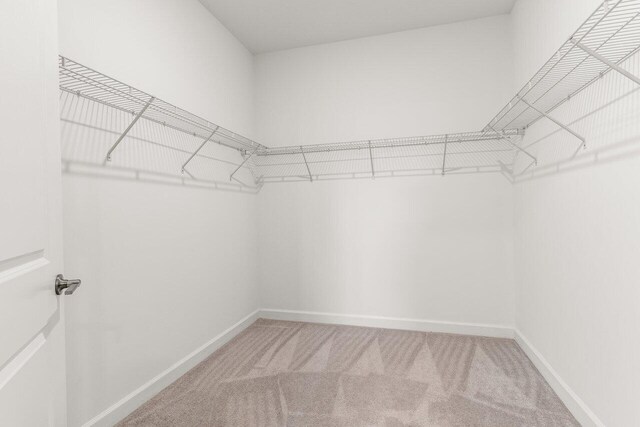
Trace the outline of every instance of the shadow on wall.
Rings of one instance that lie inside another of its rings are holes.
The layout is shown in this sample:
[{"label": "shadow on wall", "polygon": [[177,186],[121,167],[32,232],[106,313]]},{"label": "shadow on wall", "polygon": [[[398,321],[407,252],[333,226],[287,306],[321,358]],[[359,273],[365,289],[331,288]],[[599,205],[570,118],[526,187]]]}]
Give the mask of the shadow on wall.
[{"label": "shadow on wall", "polygon": [[63,173],[121,180],[131,180],[165,185],[184,186],[203,189],[238,192],[255,194],[260,189],[253,184],[255,180],[248,168],[239,169],[231,182],[229,177],[243,161],[239,153],[210,141],[191,159],[183,172],[182,167],[203,142],[202,139],[142,118],[135,124],[113,152],[110,161],[106,161],[106,155],[134,118],[131,114],[65,91],[60,91],[61,144]]},{"label": "shadow on wall", "polygon": [[[515,183],[523,182],[558,174],[610,163],[640,156],[640,87],[635,83],[624,76],[612,70],[590,86],[553,111],[550,115],[586,138],[586,148],[581,148],[582,141],[543,117],[527,130],[522,147],[536,157],[538,161],[537,165],[532,164],[531,159],[519,153],[516,157],[514,169]],[[621,65],[635,75],[640,75],[640,54],[636,54]]]}]

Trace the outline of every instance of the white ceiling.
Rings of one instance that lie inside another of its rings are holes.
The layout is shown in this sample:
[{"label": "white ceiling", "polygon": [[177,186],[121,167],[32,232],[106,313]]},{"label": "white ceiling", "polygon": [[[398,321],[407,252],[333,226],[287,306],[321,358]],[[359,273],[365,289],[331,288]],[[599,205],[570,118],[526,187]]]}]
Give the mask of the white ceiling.
[{"label": "white ceiling", "polygon": [[474,19],[507,13],[511,11],[515,0],[199,0],[202,4],[246,46],[253,54],[351,39]]}]

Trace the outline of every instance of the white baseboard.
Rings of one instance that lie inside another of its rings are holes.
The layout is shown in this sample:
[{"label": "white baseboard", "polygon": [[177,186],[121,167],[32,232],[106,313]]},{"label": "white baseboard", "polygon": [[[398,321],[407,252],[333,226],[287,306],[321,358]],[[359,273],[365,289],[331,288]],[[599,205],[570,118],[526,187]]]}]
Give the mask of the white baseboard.
[{"label": "white baseboard", "polygon": [[197,349],[172,365],[167,369],[156,376],[84,424],[83,427],[92,426],[111,426],[121,420],[160,391],[165,388],[241,332],[255,321],[258,317],[259,310],[256,310]]},{"label": "white baseboard", "polygon": [[464,323],[416,319],[399,318],[376,316],[329,313],[275,309],[260,309],[259,317],[268,319],[310,322],[332,324],[337,324],[393,329],[448,333],[503,338],[514,338],[513,327],[488,324]]},{"label": "white baseboard", "polygon": [[515,340],[552,388],[581,425],[586,427],[591,426],[604,427],[604,424],[578,396],[559,375],[542,355],[524,336],[520,331],[515,330]]}]

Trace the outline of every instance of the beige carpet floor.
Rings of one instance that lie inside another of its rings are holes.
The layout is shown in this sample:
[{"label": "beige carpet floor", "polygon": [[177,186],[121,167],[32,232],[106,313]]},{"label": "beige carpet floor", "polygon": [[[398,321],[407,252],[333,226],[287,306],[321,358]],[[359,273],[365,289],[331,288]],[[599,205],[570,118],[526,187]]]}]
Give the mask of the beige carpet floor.
[{"label": "beige carpet floor", "polygon": [[490,426],[572,426],[579,425],[519,347],[513,340],[432,333],[266,320],[261,318],[231,341],[122,421],[121,426]]}]

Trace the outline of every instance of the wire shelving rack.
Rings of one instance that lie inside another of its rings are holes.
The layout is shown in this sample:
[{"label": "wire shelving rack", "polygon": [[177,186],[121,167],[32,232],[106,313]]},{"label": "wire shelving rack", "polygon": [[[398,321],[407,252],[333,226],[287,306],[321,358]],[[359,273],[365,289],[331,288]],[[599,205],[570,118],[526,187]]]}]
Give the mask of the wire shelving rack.
[{"label": "wire shelving rack", "polygon": [[[572,35],[489,123],[484,130],[488,131],[514,128],[525,129],[543,117],[556,121],[550,114],[554,110],[606,74],[614,69],[640,84],[640,79],[624,70],[620,64],[640,50],[640,0],[610,0],[602,3]],[[573,134],[584,142],[584,138],[556,120],[557,124]]]},{"label": "wire shelving rack", "polygon": [[229,130],[63,56],[59,57],[60,90],[132,115],[131,121],[105,154],[103,164],[107,164],[115,150],[140,118],[187,134],[200,141],[196,149],[186,154],[180,170],[184,173],[189,162],[201,157],[200,150],[210,142],[240,152],[241,159],[233,165],[230,181],[241,168],[249,173],[258,187],[265,183],[346,178],[370,178],[414,175],[500,172],[512,178],[516,154],[531,157],[530,167],[537,163],[536,158],[519,144],[526,129],[542,118],[547,118],[572,134],[585,146],[586,138],[553,117],[553,111],[610,71],[619,72],[640,85],[640,78],[624,70],[624,61],[640,51],[640,0],[608,0],[600,6],[481,131],[418,137],[397,138],[269,148]]},{"label": "wire shelving rack", "polygon": [[133,118],[139,117],[206,140],[210,139],[221,145],[243,152],[252,151],[259,148],[266,148],[258,143],[153,96],[145,92],[110,77],[63,56],[59,56],[59,71],[60,89],[62,90],[121,111],[130,112]]},{"label": "wire shelving rack", "polygon": [[499,133],[474,132],[416,137],[384,139],[274,148],[259,150],[252,157],[250,164],[254,174],[264,183],[306,180],[310,181],[328,179],[351,178],[374,178],[422,175],[442,175],[456,173],[481,173],[506,171],[513,162],[514,148],[522,133],[514,129]]}]

